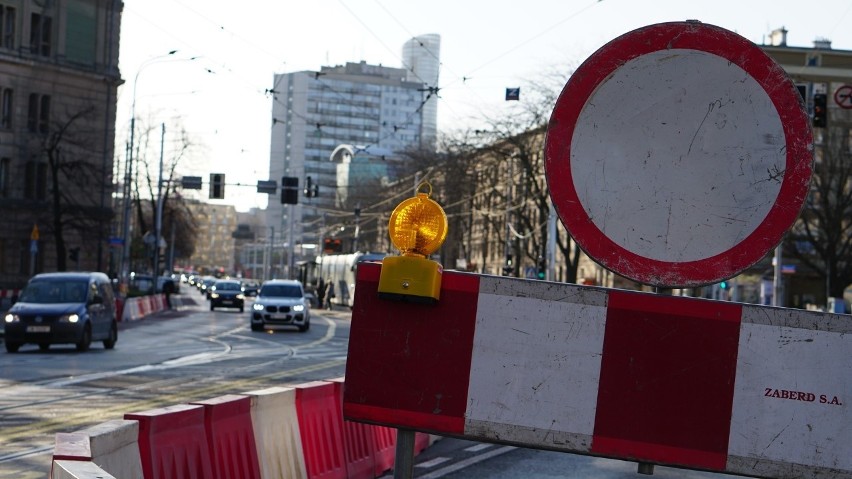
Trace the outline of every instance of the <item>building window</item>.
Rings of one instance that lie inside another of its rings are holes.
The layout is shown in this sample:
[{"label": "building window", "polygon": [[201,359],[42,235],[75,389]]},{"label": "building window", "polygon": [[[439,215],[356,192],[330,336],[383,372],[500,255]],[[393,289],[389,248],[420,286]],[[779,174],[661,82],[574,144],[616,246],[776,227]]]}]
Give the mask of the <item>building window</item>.
[{"label": "building window", "polygon": [[0,88],[1,93],[0,94],[0,128],[8,129],[12,127],[12,107],[13,93],[11,89],[4,89]]},{"label": "building window", "polygon": [[51,56],[52,23],[51,17],[36,13],[31,14],[30,49],[31,53],[43,56]]},{"label": "building window", "polygon": [[41,95],[33,93],[29,95],[28,106],[28,114],[27,127],[29,131],[34,133],[38,132],[43,133],[47,133],[49,128],[50,110],[50,95]]},{"label": "building window", "polygon": [[0,158],[0,198],[4,198],[8,197],[8,187],[10,174],[11,162],[10,158]]},{"label": "building window", "polygon": [[46,199],[47,194],[47,164],[43,162],[39,162],[32,160],[27,162],[25,172],[24,198],[34,200],[42,200]]},{"label": "building window", "polygon": [[0,5],[0,47],[11,49],[15,49],[16,8],[7,6]]}]

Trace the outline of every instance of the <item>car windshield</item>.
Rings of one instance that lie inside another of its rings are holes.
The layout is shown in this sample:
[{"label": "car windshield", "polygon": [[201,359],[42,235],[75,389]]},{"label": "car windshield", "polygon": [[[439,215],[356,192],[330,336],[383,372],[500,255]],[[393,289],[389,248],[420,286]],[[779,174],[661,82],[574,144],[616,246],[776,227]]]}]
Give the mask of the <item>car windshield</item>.
[{"label": "car windshield", "polygon": [[20,297],[20,302],[45,304],[62,303],[78,303],[86,301],[88,283],[84,280],[52,280],[48,281],[42,281],[32,282],[26,286]]},{"label": "car windshield", "polygon": [[260,292],[260,296],[285,297],[297,298],[302,297],[302,292],[300,287],[296,285],[264,285]]},{"label": "car windshield", "polygon": [[222,282],[220,283],[216,283],[215,286],[216,291],[225,291],[240,290],[241,288],[239,283],[231,282]]}]

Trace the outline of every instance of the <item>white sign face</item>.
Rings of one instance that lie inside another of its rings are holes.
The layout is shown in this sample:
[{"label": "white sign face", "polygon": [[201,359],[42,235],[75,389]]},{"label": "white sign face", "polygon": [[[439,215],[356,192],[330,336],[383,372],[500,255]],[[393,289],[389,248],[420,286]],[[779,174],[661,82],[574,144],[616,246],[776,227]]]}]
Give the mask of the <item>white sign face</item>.
[{"label": "white sign face", "polygon": [[549,125],[546,149],[547,177],[555,209],[574,239],[592,258],[619,274],[644,283],[662,286],[693,286],[711,283],[733,276],[762,258],[780,239],[798,215],[808,191],[812,157],[811,130],[798,91],[782,69],[753,44],[731,32],[695,22],[655,25],[631,32],[607,44],[580,67],[562,91]]},{"label": "white sign face", "polygon": [[778,117],[762,113],[774,108],[768,94],[744,70],[720,57],[696,50],[667,50],[640,56],[628,62],[595,92],[594,101],[586,104],[577,122],[571,150],[571,170],[574,186],[588,216],[598,229],[619,246],[639,256],[667,262],[696,261],[728,251],[753,233],[766,217],[779,193],[786,163],[784,129]]}]

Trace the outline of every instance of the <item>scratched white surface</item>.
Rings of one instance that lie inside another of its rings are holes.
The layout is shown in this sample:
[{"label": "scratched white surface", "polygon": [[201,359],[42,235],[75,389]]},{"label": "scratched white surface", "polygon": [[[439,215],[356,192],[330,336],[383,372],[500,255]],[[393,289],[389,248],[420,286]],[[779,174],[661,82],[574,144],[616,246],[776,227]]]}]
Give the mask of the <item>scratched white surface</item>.
[{"label": "scratched white surface", "polygon": [[606,314],[605,302],[601,300],[597,305],[582,304],[568,299],[559,300],[491,294],[484,294],[481,290],[478,305],[468,397],[466,420],[487,423],[487,435],[508,440],[522,440],[546,444],[559,441],[567,441],[565,433],[589,436],[593,434]]},{"label": "scratched white surface", "polygon": [[[747,459],[761,459],[775,461],[779,464],[796,464],[852,471],[852,355],[852,334],[848,331],[828,331],[819,329],[829,327],[830,316],[746,306],[743,313],[729,442],[729,455],[745,458],[744,464],[755,465]],[[815,394],[814,402],[766,397],[766,388],[787,390]],[[818,324],[796,326],[796,318],[789,315],[813,317]],[[843,405],[829,405],[835,396]],[[826,396],[827,403],[820,404],[820,395]],[[848,317],[835,317],[842,322],[849,322]]]},{"label": "scratched white surface", "polygon": [[595,91],[580,114],[572,142],[571,164],[574,186],[589,217],[604,234],[621,247],[640,256],[660,261],[681,262],[700,260],[720,254],[741,242],[761,224],[778,196],[786,162],[783,127],[766,91],[744,70],[722,58],[703,51],[674,49],[643,55],[626,63]]}]

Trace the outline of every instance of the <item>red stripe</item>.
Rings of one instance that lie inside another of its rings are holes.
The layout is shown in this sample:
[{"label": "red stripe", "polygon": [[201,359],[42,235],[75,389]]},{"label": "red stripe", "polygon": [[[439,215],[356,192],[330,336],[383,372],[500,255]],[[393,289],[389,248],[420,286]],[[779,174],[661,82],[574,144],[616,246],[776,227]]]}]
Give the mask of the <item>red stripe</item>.
[{"label": "red stripe", "polygon": [[707,469],[725,470],[742,308],[739,304],[616,291],[611,291],[608,298],[607,318],[597,404],[592,453]]},{"label": "red stripe", "polygon": [[345,378],[344,403],[349,419],[366,421],[391,426],[461,433],[466,407],[480,278],[476,275],[454,272],[443,272],[440,302],[434,305],[406,303],[379,299],[377,293],[381,264],[362,264],[358,269]]},{"label": "red stripe", "polygon": [[381,424],[404,424],[413,429],[419,431],[435,433],[464,434],[464,418],[434,414],[427,414],[403,410],[382,408],[359,404],[345,403],[343,409],[345,419],[356,419],[360,421]]}]

